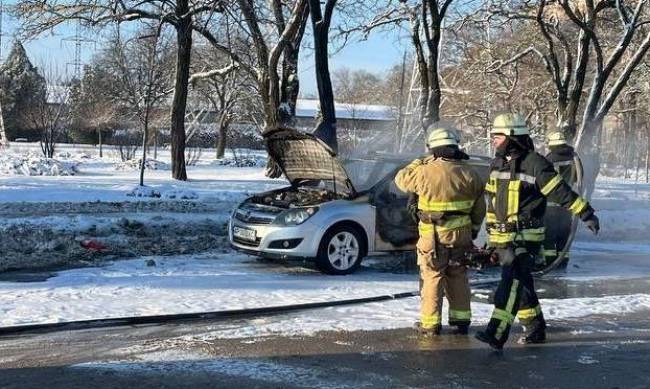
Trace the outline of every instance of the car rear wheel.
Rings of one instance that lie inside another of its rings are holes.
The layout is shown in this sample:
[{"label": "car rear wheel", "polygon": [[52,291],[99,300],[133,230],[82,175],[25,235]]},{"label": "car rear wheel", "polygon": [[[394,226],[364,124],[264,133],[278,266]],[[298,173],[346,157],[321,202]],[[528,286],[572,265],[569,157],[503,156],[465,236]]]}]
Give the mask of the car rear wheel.
[{"label": "car rear wheel", "polygon": [[351,274],[358,269],[365,254],[365,243],[360,232],[352,226],[342,225],[333,228],[326,233],[321,241],[316,262],[318,268],[322,271],[328,274],[339,275]]}]

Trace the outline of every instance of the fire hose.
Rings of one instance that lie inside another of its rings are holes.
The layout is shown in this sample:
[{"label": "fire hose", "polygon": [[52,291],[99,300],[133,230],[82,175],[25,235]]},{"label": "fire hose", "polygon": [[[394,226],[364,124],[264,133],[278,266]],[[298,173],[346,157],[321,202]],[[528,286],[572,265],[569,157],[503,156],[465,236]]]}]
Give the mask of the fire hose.
[{"label": "fire hose", "polygon": [[[151,324],[165,324],[208,321],[213,322],[241,319],[250,319],[262,316],[269,316],[315,309],[388,301],[419,296],[419,291],[408,292],[334,301],[328,301],[265,307],[178,314],[141,316],[109,318],[50,323],[18,325],[14,326],[0,327],[0,336],[18,335],[26,333],[48,333],[60,331],[90,329]],[[480,288],[494,285],[499,280],[484,280],[476,282],[470,282],[470,287]]]},{"label": "fire hose", "polygon": [[[534,277],[540,277],[550,272],[559,266],[567,255],[572,245],[577,229],[579,217],[574,214],[571,220],[570,232],[566,243],[562,249],[558,254],[555,260],[542,269],[532,273]],[[576,188],[579,195],[583,195],[583,180],[584,174],[581,161],[575,153],[573,159],[576,172]]]}]

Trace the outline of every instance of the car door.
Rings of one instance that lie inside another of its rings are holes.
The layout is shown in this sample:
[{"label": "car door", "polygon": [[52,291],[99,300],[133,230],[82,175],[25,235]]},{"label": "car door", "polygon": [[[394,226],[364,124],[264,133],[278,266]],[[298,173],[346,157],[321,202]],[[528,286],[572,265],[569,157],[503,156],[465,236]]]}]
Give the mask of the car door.
[{"label": "car door", "polygon": [[370,203],[376,208],[375,229],[375,251],[391,251],[414,250],[418,237],[418,232],[417,225],[407,210],[408,195],[397,188],[394,182],[394,178],[399,169],[395,169],[370,190]]}]

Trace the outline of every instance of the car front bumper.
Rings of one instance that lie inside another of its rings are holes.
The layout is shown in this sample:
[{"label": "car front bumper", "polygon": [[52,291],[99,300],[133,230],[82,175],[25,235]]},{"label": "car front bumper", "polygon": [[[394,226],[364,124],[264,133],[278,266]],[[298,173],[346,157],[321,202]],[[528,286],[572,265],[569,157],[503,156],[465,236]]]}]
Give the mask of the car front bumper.
[{"label": "car front bumper", "polygon": [[[231,218],[228,227],[229,240],[232,247],[240,251],[253,255],[282,259],[287,258],[315,258],[317,254],[322,232],[320,227],[309,220],[302,224],[297,226],[290,226],[250,224]],[[235,237],[233,231],[235,226],[237,227],[255,231],[256,241],[243,239]],[[288,243],[289,248],[284,248],[285,242]]]}]

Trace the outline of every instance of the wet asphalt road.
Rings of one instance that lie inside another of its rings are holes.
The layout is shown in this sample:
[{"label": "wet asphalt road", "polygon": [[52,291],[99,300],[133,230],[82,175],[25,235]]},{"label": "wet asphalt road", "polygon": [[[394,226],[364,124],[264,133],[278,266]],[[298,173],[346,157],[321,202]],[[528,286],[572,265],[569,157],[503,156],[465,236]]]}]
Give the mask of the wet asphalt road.
[{"label": "wet asphalt road", "polygon": [[[420,338],[408,329],[366,332],[325,332],[312,337],[303,337],[190,341],[178,340],[179,335],[209,330],[209,325],[199,324],[92,330],[0,339],[0,388],[230,388],[363,388],[367,387],[420,388],[650,388],[650,319],[646,312],[622,317],[602,316],[584,318],[579,321],[552,321],[548,344],[524,347],[514,344],[502,352],[491,351],[472,338],[447,334],[437,338]],[[122,361],[104,365],[100,361]]]}]

